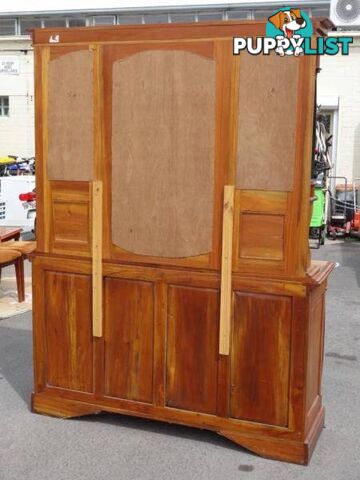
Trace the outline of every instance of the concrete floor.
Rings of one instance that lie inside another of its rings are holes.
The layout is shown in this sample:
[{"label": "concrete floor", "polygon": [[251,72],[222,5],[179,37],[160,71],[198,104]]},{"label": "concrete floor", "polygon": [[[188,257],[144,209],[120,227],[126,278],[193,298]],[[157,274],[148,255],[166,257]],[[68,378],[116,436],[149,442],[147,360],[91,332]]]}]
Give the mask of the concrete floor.
[{"label": "concrete floor", "polygon": [[359,372],[360,310],[360,242],[342,243],[330,243],[318,251],[312,251],[314,258],[329,259],[339,263],[329,282],[327,305],[326,355],[323,388],[324,402],[327,408],[326,427],[321,436],[309,467],[304,467],[263,459],[241,449],[214,433],[122,416],[102,415],[74,420],[55,419],[30,413],[29,402],[32,385],[32,346],[30,313],[0,321],[0,480],[86,480],[154,480],[236,479],[277,480],[360,480],[360,376]]}]

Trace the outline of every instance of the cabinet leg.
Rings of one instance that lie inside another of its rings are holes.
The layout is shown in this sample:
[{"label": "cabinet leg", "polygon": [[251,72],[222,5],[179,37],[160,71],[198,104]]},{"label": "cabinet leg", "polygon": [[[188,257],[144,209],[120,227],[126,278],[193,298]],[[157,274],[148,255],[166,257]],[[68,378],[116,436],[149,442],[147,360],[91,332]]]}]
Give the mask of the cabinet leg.
[{"label": "cabinet leg", "polygon": [[22,256],[16,260],[15,265],[16,278],[18,294],[18,301],[19,303],[24,302],[25,298],[25,288],[24,267],[24,260]]},{"label": "cabinet leg", "polygon": [[98,407],[71,400],[60,398],[51,397],[44,394],[32,394],[31,409],[34,413],[36,413],[63,418],[71,418],[100,413],[102,411]]}]

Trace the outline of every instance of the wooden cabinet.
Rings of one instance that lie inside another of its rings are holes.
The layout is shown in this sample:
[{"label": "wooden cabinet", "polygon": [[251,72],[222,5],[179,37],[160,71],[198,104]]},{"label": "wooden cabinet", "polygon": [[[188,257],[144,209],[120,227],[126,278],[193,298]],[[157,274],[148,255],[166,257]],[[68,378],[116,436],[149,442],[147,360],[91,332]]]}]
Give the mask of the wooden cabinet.
[{"label": "wooden cabinet", "polygon": [[224,22],[210,24],[114,27],[77,29],[41,30],[34,31],[36,102],[37,193],[37,250],[33,258],[35,387],[32,402],[34,412],[67,417],[110,411],[210,429],[263,456],[307,464],[324,421],[321,393],[324,321],[324,295],[331,264],[310,262],[307,236],[310,213],[310,172],[316,68],[316,57],[281,58],[277,56],[232,55],[233,36],[265,35],[265,22]]}]

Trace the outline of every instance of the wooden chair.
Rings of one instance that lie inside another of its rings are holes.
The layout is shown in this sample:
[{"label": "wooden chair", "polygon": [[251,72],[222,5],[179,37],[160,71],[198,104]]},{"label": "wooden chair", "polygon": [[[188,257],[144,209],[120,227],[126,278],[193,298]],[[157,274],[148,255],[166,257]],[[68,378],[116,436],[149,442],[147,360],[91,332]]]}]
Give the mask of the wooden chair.
[{"label": "wooden chair", "polygon": [[14,250],[19,252],[26,258],[32,253],[33,253],[36,248],[36,242],[34,241],[22,241],[10,240],[12,241],[8,241],[1,243],[0,244],[0,250],[5,250],[9,249]]},{"label": "wooden chair", "polygon": [[[1,278],[1,268],[12,264],[13,262],[15,265],[16,277],[18,293],[18,299],[19,303],[25,301],[25,289],[24,266],[24,261],[36,248],[36,241],[18,241],[12,240],[6,242],[0,243],[0,280]],[[5,263],[7,261],[9,262],[3,265],[3,258]]]},{"label": "wooden chair", "polygon": [[0,280],[1,278],[1,269],[10,265],[15,265],[16,281],[17,285],[18,297],[19,304],[25,300],[25,291],[24,268],[24,259],[22,253],[18,251],[10,249],[4,248],[0,248]]}]

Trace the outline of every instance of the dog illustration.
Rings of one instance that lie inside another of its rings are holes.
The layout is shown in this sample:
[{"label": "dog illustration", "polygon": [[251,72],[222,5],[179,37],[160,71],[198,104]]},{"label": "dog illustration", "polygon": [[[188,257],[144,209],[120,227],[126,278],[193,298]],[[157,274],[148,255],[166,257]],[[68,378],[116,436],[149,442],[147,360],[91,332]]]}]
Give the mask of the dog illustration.
[{"label": "dog illustration", "polygon": [[[297,30],[304,28],[306,25],[306,21],[301,15],[300,9],[292,9],[285,11],[280,11],[268,18],[269,22],[271,22],[277,29],[282,31],[284,37],[290,39],[296,34]],[[303,48],[297,47],[294,52],[286,52],[289,54],[293,54],[298,55],[303,52]]]}]

